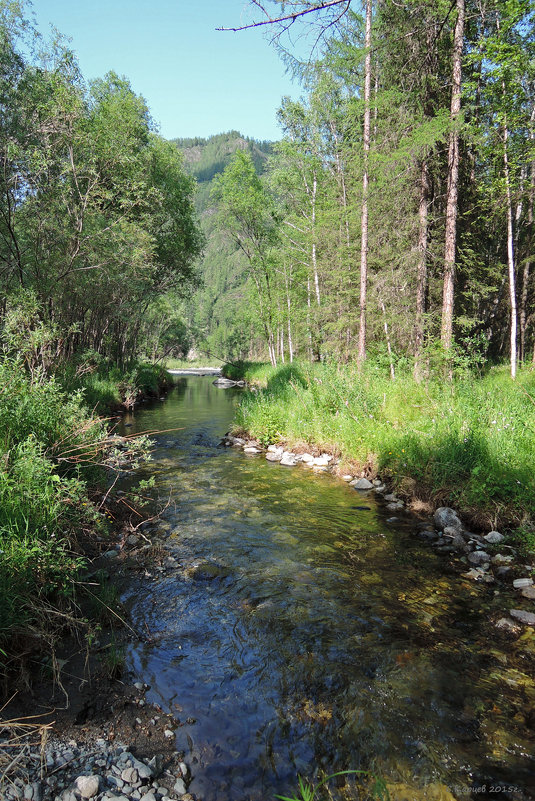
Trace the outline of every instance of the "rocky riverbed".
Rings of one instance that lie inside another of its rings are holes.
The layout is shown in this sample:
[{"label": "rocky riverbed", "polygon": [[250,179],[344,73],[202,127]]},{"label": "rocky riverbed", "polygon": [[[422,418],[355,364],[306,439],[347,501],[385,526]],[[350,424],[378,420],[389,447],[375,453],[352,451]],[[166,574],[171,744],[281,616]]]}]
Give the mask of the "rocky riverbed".
[{"label": "rocky riverbed", "polygon": [[[78,738],[64,738],[54,734],[44,745],[18,741],[15,755],[17,772],[12,769],[3,778],[2,797],[7,801],[77,801],[84,799],[99,801],[171,801],[178,799],[193,801],[193,796],[186,791],[190,774],[188,766],[181,759],[179,754],[156,753],[150,758],[138,758],[131,752],[131,746],[102,737],[83,742]],[[3,732],[7,735],[0,745],[7,745],[12,742],[11,731],[4,732],[0,729],[0,739]]]},{"label": "rocky riverbed", "polygon": [[264,447],[258,440],[235,436],[229,433],[222,438],[221,446],[241,449],[245,455],[260,457],[284,467],[294,467],[300,465],[315,472],[330,472],[347,482],[363,497],[372,492],[381,498],[387,511],[393,515],[387,519],[387,523],[396,523],[400,514],[414,520],[414,533],[424,545],[457,562],[462,577],[484,584],[494,584],[498,593],[501,587],[513,590],[517,597],[515,604],[504,609],[504,616],[494,621],[497,627],[514,635],[519,634],[523,627],[535,627],[535,563],[526,564],[519,557],[515,548],[507,542],[507,537],[500,532],[494,530],[483,533],[476,533],[466,528],[458,512],[448,507],[438,507],[432,516],[417,519],[407,508],[405,500],[388,490],[387,484],[377,477],[371,480],[363,476],[340,472],[340,459],[326,452],[289,451],[283,444]]}]

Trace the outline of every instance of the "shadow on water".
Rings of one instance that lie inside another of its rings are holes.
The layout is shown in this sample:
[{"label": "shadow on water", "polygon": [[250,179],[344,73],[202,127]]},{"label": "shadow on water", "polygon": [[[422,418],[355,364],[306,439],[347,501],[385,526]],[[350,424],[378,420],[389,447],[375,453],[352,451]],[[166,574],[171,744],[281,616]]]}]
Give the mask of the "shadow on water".
[{"label": "shadow on water", "polygon": [[[194,776],[190,790],[204,800],[258,801],[291,791],[298,773],[311,779],[346,768],[374,769],[395,787],[393,798],[492,798],[530,798],[534,783],[532,752],[535,720],[535,690],[532,678],[533,641],[509,643],[490,622],[504,605],[501,588],[475,586],[414,537],[409,520],[392,527],[375,496],[363,496],[333,477],[269,464],[263,459],[219,447],[220,438],[230,426],[239,391],[215,389],[210,378],[181,378],[166,403],[155,403],[136,415],[136,430],[159,429],[152,468],[160,498],[173,498],[160,529],[180,567],[159,572],[129,588],[125,599],[138,629],[149,632],[148,642],[132,647],[129,657],[133,671],[152,687],[149,697],[177,718],[177,748],[186,752]],[[336,799],[361,797],[349,788],[332,791]]]}]

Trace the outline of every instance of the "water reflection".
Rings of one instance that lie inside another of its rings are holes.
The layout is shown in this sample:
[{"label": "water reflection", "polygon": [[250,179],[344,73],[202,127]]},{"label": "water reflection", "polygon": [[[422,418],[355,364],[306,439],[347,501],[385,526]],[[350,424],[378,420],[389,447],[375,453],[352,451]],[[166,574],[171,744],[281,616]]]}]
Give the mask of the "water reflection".
[{"label": "water reflection", "polygon": [[[211,378],[182,378],[168,400],[136,414],[132,430],[159,429],[152,468],[160,498],[172,497],[174,503],[164,514],[170,530],[167,543],[181,567],[159,579],[133,586],[126,599],[138,629],[151,631],[151,642],[131,648],[131,668],[152,686],[151,698],[178,717],[177,744],[194,761],[192,791],[205,801],[259,801],[294,788],[297,772],[311,778],[350,767],[377,770],[396,786],[397,797],[470,797],[470,788],[493,782],[522,787],[518,794],[494,793],[488,797],[528,798],[532,779],[530,705],[535,708],[535,695],[528,668],[533,652],[526,653],[514,687],[502,677],[515,658],[488,621],[498,600],[492,588],[477,588],[445,570],[440,556],[422,547],[403,524],[393,531],[373,496],[362,499],[353,489],[327,475],[283,467],[218,446],[233,417],[236,391],[213,388]],[[344,798],[343,790],[333,790],[333,797]],[[347,797],[359,798],[355,787]]]}]

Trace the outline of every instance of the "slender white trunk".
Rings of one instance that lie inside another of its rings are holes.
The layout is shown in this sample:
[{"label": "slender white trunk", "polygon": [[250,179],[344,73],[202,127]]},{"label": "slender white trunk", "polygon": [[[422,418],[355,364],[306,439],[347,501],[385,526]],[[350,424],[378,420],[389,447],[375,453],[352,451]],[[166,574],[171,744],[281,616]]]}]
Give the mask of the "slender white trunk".
[{"label": "slender white trunk", "polygon": [[513,213],[510,182],[510,175],[508,155],[508,130],[507,123],[505,123],[503,131],[504,152],[503,150],[505,184],[506,189],[507,235],[507,254],[509,285],[510,306],[511,312],[510,337],[510,370],[512,379],[516,378],[517,356],[517,318],[516,285],[514,254],[513,223]]},{"label": "slender white trunk", "polygon": [[391,344],[388,325],[384,303],[381,299],[380,304],[382,310],[383,316],[384,328],[388,352],[390,369],[391,379],[395,381],[395,370],[393,361]]},{"label": "slender white trunk", "polygon": [[360,291],[359,308],[359,335],[357,361],[360,365],[366,358],[366,316],[367,294],[368,244],[368,191],[369,181],[368,168],[370,144],[370,106],[371,84],[371,34],[372,12],[372,0],[366,0],[365,46],[366,50],[364,78],[364,110],[363,133],[363,163],[361,229]]},{"label": "slender white trunk", "polygon": [[317,267],[317,255],[316,232],[316,214],[317,192],[317,177],[314,171],[313,183],[311,197],[312,246],[311,258],[312,262],[314,281],[314,286],[317,306],[320,306],[321,301],[318,270]]}]

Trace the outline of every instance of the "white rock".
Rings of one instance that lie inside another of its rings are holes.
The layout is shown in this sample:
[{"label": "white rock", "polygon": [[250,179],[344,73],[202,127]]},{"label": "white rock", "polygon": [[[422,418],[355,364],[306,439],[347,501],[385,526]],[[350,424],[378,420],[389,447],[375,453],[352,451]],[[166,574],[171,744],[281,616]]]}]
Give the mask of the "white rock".
[{"label": "white rock", "polygon": [[250,454],[256,454],[261,453],[261,450],[255,446],[248,446],[243,449],[244,454],[245,453]]},{"label": "white rock", "polygon": [[175,783],[173,788],[175,792],[179,795],[184,795],[187,791],[186,785],[185,784],[182,778],[178,778]]},{"label": "white rock", "polygon": [[314,456],[309,453],[305,453],[301,455],[301,461],[305,463],[309,463],[314,461]]},{"label": "white rock", "polygon": [[169,739],[170,739],[175,736],[173,731],[169,729],[165,729],[164,732],[164,736]]},{"label": "white rock", "polygon": [[350,474],[346,474],[346,475],[341,476],[342,480],[346,482],[350,482],[352,481],[354,477]]},{"label": "white rock", "polygon": [[357,490],[369,490],[373,488],[373,484],[369,480],[365,478],[361,478],[355,480],[351,482],[351,486],[352,486]]},{"label": "white rock", "polygon": [[82,798],[89,799],[98,794],[100,785],[100,777],[97,775],[92,775],[90,776],[80,776],[76,779],[74,784],[75,790]]},{"label": "white rock", "polygon": [[280,465],[283,466],[295,466],[297,463],[295,459],[294,454],[287,452],[285,452],[280,461]]},{"label": "white rock", "polygon": [[328,466],[329,462],[331,461],[331,457],[327,457],[323,455],[319,456],[321,457],[314,457],[312,464],[315,466]]},{"label": "white rock", "polygon": [[280,453],[272,451],[273,452],[268,452],[266,455],[266,460],[270,461],[271,462],[280,462],[282,458],[282,453]]},{"label": "white rock", "polygon": [[513,582],[513,587],[516,589],[520,589],[532,586],[534,581],[530,578],[521,578],[519,579],[515,579]]},{"label": "white rock", "polygon": [[490,544],[498,544],[504,540],[504,536],[500,533],[496,531],[492,531],[482,537]]}]

